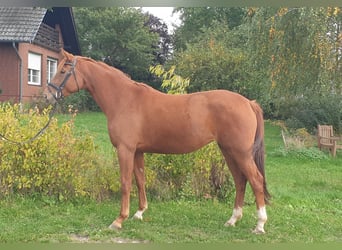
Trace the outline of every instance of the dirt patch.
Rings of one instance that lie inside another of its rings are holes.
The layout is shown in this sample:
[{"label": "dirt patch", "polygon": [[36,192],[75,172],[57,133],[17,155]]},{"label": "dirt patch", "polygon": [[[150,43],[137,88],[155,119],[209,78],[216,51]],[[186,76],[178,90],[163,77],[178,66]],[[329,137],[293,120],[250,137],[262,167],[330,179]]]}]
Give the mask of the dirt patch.
[{"label": "dirt patch", "polygon": [[89,237],[90,236],[85,235],[71,234],[70,237],[69,237],[72,242],[77,243],[148,243],[148,241],[147,240],[131,239],[127,239],[119,237],[113,237],[108,239],[102,240],[94,240]]}]

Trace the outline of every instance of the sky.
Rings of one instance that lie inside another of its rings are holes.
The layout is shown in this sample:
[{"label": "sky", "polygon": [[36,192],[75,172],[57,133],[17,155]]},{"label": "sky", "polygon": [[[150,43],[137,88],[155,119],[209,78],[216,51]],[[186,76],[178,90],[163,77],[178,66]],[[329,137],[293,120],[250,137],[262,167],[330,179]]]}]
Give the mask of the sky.
[{"label": "sky", "polygon": [[172,15],[173,7],[142,7],[142,9],[144,12],[148,12],[155,16],[160,18],[161,19],[166,23],[168,27],[169,33],[172,33],[173,29],[173,25],[177,25],[177,27],[180,23],[179,14],[176,13]]}]

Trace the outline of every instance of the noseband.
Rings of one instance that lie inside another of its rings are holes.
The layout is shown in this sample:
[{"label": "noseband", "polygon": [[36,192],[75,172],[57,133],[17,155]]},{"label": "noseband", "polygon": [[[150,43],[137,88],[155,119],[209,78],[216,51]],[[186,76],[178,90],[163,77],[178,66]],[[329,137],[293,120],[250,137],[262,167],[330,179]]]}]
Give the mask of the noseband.
[{"label": "noseband", "polygon": [[[50,82],[46,85],[48,86],[48,90],[57,102],[62,99],[64,98],[64,96],[62,92],[69,79],[71,75],[73,75],[77,86],[78,91],[80,90],[78,82],[76,78],[75,69],[77,63],[77,59],[75,58],[73,62],[66,62],[65,65],[70,65],[71,67],[70,71],[66,73],[65,77],[60,85],[58,86],[53,83]],[[56,92],[55,95],[51,89],[52,88],[57,91]]]}]

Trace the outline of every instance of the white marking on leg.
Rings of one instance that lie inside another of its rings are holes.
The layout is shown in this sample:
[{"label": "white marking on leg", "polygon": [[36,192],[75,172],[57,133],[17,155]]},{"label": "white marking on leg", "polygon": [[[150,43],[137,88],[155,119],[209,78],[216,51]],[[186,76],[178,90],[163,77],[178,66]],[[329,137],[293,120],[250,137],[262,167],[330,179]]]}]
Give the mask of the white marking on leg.
[{"label": "white marking on leg", "polygon": [[134,214],[133,219],[142,220],[143,220],[143,216],[142,216],[145,210],[139,210]]},{"label": "white marking on leg", "polygon": [[265,206],[261,207],[260,207],[257,212],[258,217],[258,221],[256,227],[252,233],[261,234],[265,233],[264,228],[264,224],[266,223],[267,219],[267,215]]},{"label": "white marking on leg", "polygon": [[235,224],[238,220],[242,218],[242,208],[240,207],[238,207],[233,209],[233,213],[231,217],[225,224],[225,226],[235,226]]}]

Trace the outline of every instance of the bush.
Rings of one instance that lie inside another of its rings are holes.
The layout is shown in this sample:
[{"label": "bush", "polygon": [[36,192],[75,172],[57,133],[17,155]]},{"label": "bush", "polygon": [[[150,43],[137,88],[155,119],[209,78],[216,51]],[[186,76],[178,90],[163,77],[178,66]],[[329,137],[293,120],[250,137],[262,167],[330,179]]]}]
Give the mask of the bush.
[{"label": "bush", "polygon": [[68,110],[68,107],[71,105],[76,109],[80,111],[80,112],[87,111],[100,111],[100,109],[92,97],[88,92],[84,90],[80,90],[80,91],[65,98],[61,104],[62,111],[64,110]]},{"label": "bush", "polygon": [[147,168],[154,172],[152,183],[147,177],[149,184],[150,182],[148,192],[155,198],[160,199],[183,198],[189,199],[204,198],[210,198],[214,197],[220,199],[226,199],[231,195],[234,189],[231,176],[229,171],[218,148],[215,143],[212,143],[193,153],[180,155],[147,154],[146,161]]},{"label": "bush", "polygon": [[301,160],[309,160],[314,161],[325,160],[329,158],[325,153],[321,151],[315,146],[317,142],[316,141],[316,137],[311,135],[307,130],[308,129],[302,128],[293,130],[288,130],[283,123],[278,123],[282,128],[282,137],[284,145],[274,150],[271,154],[275,156],[288,157],[295,158]]},{"label": "bush", "polygon": [[317,148],[313,147],[308,148],[304,147],[299,148],[289,147],[288,148],[282,147],[278,147],[280,148],[276,149],[271,153],[273,156],[288,157],[294,158],[300,160],[307,160],[316,161],[325,160],[329,159],[329,156],[325,153]]},{"label": "bush", "polygon": [[305,127],[311,132],[315,132],[318,124],[329,124],[333,126],[337,133],[342,133],[342,96],[338,95],[329,95],[327,96],[314,96],[299,98],[287,103],[282,104],[279,113],[279,118],[286,121],[286,125],[290,128],[301,128]]},{"label": "bush", "polygon": [[[73,119],[58,126],[57,118],[53,118],[47,130],[35,140],[29,143],[20,145],[8,142],[0,139],[0,196],[6,196],[14,193],[25,194],[33,194],[38,193],[45,195],[54,196],[61,200],[68,199],[74,197],[90,197],[98,199],[102,199],[111,193],[119,191],[119,185],[114,182],[118,173],[112,170],[112,166],[105,163],[102,159],[97,156],[96,149],[93,139],[89,134],[83,134],[76,137],[74,131],[74,123]],[[19,105],[6,103],[0,105],[0,132],[7,137],[15,141],[24,141],[31,137],[45,125],[49,118],[49,113],[50,109],[46,109],[41,112],[37,109],[31,109],[26,112],[21,112]]]}]

